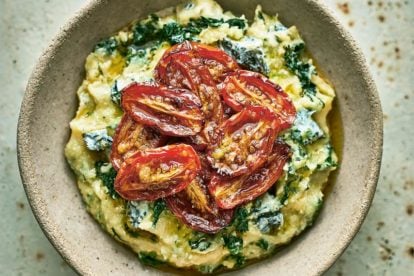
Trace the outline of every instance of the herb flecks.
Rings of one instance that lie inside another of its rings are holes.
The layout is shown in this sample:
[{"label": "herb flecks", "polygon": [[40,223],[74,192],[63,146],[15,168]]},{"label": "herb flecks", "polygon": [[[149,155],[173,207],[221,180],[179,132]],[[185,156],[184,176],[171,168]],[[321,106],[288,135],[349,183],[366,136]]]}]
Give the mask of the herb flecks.
[{"label": "herb flecks", "polygon": [[287,46],[285,49],[285,53],[284,58],[286,67],[298,77],[301,83],[304,95],[311,96],[316,95],[316,87],[311,81],[311,76],[315,73],[315,69],[313,65],[308,62],[304,62],[302,59],[302,53],[305,47],[304,43],[296,43],[298,44]]},{"label": "herb flecks", "polygon": [[100,179],[102,180],[103,184],[107,189],[108,190],[108,194],[114,199],[118,198],[119,197],[114,187],[114,183],[117,173],[110,163],[107,163],[103,161],[99,161],[95,163],[96,176]]}]

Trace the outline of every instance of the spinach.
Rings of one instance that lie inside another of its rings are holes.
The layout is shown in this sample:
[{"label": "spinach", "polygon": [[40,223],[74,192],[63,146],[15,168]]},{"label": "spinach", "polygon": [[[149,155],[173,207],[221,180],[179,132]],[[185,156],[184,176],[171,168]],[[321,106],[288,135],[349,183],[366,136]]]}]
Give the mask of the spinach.
[{"label": "spinach", "polygon": [[157,258],[157,254],[154,252],[139,252],[138,254],[138,258],[143,264],[153,266],[158,266],[164,264],[164,261],[162,261]]},{"label": "spinach", "polygon": [[199,233],[197,233],[194,238],[193,238],[188,241],[189,245],[192,250],[196,250],[201,251],[201,252],[206,250],[211,246],[211,242],[206,235]]},{"label": "spinach", "polygon": [[244,29],[246,27],[247,23],[245,19],[241,18],[232,18],[230,19],[229,19],[225,22],[231,27],[238,27],[240,29]]},{"label": "spinach", "polygon": [[181,43],[186,40],[190,40],[194,41],[197,40],[196,35],[200,34],[202,30],[209,27],[216,28],[225,23],[229,24],[230,27],[237,27],[243,30],[247,25],[246,20],[242,18],[232,18],[225,21],[221,19],[202,17],[190,20],[187,25],[181,25],[176,22],[170,22],[165,24],[160,28],[158,24],[159,18],[153,15],[148,19],[136,24],[133,30],[133,38],[132,43],[137,46],[141,46],[151,41],[156,41],[161,42],[165,41],[171,44],[176,44]]},{"label": "spinach", "polygon": [[114,188],[114,183],[117,173],[110,163],[107,163],[103,161],[97,161],[95,164],[96,176],[101,179],[104,185],[108,190],[108,194],[114,199],[118,198],[119,197],[117,193]]},{"label": "spinach", "polygon": [[248,213],[245,207],[239,207],[236,211],[234,217],[233,224],[235,227],[236,231],[240,232],[241,233],[248,231]]},{"label": "spinach", "polygon": [[223,235],[223,238],[222,236],[225,245],[228,249],[231,255],[236,255],[240,254],[243,248],[243,239],[239,237],[232,235]]},{"label": "spinach", "polygon": [[237,255],[233,255],[232,258],[236,261],[235,268],[239,268],[243,266],[245,263],[245,257],[243,255],[239,254]]},{"label": "spinach", "polygon": [[284,186],[283,189],[283,193],[281,197],[280,202],[283,204],[285,204],[288,199],[292,194],[296,193],[296,189],[293,185],[293,183],[296,179],[295,180],[287,182]]},{"label": "spinach", "polygon": [[308,62],[302,62],[301,55],[305,47],[304,43],[299,43],[297,44],[285,47],[285,53],[284,58],[286,67],[293,73],[298,77],[301,83],[304,95],[311,96],[316,94],[316,87],[311,81],[311,77],[314,72],[314,67]]},{"label": "spinach", "polygon": [[88,132],[83,134],[83,139],[88,149],[94,151],[101,151],[110,148],[112,144],[112,137],[108,135],[108,133],[106,129],[100,129],[102,130],[97,130]]},{"label": "spinach", "polygon": [[150,41],[155,40],[158,38],[159,31],[158,24],[159,18],[155,15],[151,15],[147,20],[139,22],[139,23],[135,25],[132,31],[133,33],[133,38],[132,40],[133,44],[138,45],[142,45]]},{"label": "spinach", "polygon": [[153,221],[153,226],[156,226],[157,223],[161,214],[166,208],[166,204],[164,200],[160,199],[154,202],[153,211],[153,217],[152,215]]},{"label": "spinach", "polygon": [[220,48],[235,59],[239,65],[246,69],[257,72],[267,75],[269,73],[269,69],[264,59],[264,53],[259,49],[248,49],[240,45],[237,45],[237,43],[228,39],[223,40],[219,41]]},{"label": "spinach", "polygon": [[98,49],[103,49],[107,55],[109,55],[113,53],[118,47],[118,41],[113,37],[111,37],[100,41],[95,47],[95,51],[100,50]]},{"label": "spinach", "polygon": [[256,244],[257,246],[266,251],[268,250],[269,246],[268,240],[267,242],[266,240],[262,238],[260,239],[256,242]]}]

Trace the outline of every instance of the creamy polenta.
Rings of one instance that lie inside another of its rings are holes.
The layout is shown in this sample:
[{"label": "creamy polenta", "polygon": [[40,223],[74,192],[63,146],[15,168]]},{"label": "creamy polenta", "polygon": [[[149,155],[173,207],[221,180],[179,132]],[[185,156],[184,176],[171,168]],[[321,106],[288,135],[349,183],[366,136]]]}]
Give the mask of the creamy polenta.
[{"label": "creamy polenta", "polygon": [[[323,191],[330,173],[337,165],[337,159],[331,144],[327,115],[331,108],[335,93],[330,84],[319,75],[311,60],[304,52],[304,43],[295,26],[288,28],[278,21],[277,16],[268,16],[257,6],[254,19],[250,22],[243,17],[237,17],[229,12],[224,12],[220,6],[211,0],[198,0],[153,14],[143,20],[134,22],[111,37],[100,42],[86,60],[86,76],[78,91],[79,107],[76,116],[70,123],[72,133],[65,150],[66,158],[77,177],[78,185],[88,211],[110,235],[136,252],[143,263],[155,266],[166,264],[181,268],[193,268],[207,274],[219,268],[231,269],[241,267],[251,260],[268,256],[287,243],[313,223],[323,203]],[[279,138],[290,146],[293,155],[284,167],[283,174],[270,190],[255,200],[236,209],[232,223],[216,234],[206,234],[195,231],[179,221],[168,209],[164,201],[125,201],[114,191],[114,180],[116,173],[109,159],[114,132],[124,112],[119,104],[122,89],[134,82],[150,82],[154,80],[153,70],[165,51],[172,45],[186,40],[191,40],[221,48],[230,55],[243,67],[261,73],[283,88],[292,101],[296,109],[296,118],[292,127],[280,134]]]}]

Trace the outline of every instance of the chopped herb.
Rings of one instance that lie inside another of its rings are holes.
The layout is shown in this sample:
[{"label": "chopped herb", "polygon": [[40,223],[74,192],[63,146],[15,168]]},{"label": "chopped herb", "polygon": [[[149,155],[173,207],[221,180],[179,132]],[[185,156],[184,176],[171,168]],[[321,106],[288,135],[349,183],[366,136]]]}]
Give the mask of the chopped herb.
[{"label": "chopped herb", "polygon": [[156,225],[159,219],[161,214],[166,208],[166,204],[164,200],[160,199],[154,202],[153,211],[153,226],[157,226]]},{"label": "chopped herb", "polygon": [[244,68],[253,71],[261,73],[265,75],[269,74],[269,69],[264,59],[264,53],[259,49],[252,49],[250,50],[240,45],[236,42],[228,39],[223,40],[219,41],[219,46],[228,54],[234,58],[237,62],[239,64]]},{"label": "chopped herb", "polygon": [[196,233],[198,234],[192,239],[190,239],[188,243],[192,250],[196,250],[201,251],[201,252],[206,250],[211,246],[211,242],[206,235],[200,233]]},{"label": "chopped herb", "polygon": [[107,163],[102,161],[98,161],[95,163],[96,175],[97,177],[101,179],[104,185],[107,189],[108,190],[108,194],[114,199],[118,198],[118,195],[114,188],[114,183],[117,173],[110,163]]},{"label": "chopped herb", "polygon": [[94,151],[101,151],[110,148],[112,144],[112,137],[108,135],[107,130],[105,129],[100,129],[102,130],[97,130],[89,132],[83,134],[83,139],[88,149]]},{"label": "chopped herb", "polygon": [[315,72],[314,66],[308,62],[302,62],[301,55],[304,49],[304,43],[299,43],[292,46],[287,46],[285,49],[285,53],[284,57],[287,68],[293,72],[299,79],[301,83],[304,95],[311,96],[316,94],[316,87],[311,81],[311,77]]},{"label": "chopped herb", "polygon": [[243,233],[244,232],[248,231],[248,213],[246,209],[247,208],[241,207],[236,210],[233,223],[235,227],[236,231]]},{"label": "chopped herb", "polygon": [[109,55],[113,53],[117,48],[118,46],[118,42],[114,37],[110,37],[110,38],[100,41],[95,47],[95,51],[102,49],[105,51],[105,54]]},{"label": "chopped herb", "polygon": [[139,260],[144,264],[147,265],[154,266],[158,266],[164,264],[164,261],[162,261],[157,258],[157,254],[154,252],[139,252],[138,255]]},{"label": "chopped herb", "polygon": [[235,261],[236,262],[235,267],[235,268],[239,268],[243,266],[245,263],[245,257],[243,255],[239,254],[237,255],[233,255],[232,257]]},{"label": "chopped herb", "polygon": [[153,16],[137,24],[136,24],[133,30],[133,44],[137,46],[143,45],[151,41],[157,41],[159,42],[166,41],[172,44],[177,44],[187,40],[197,40],[196,35],[200,34],[202,30],[209,27],[216,28],[225,23],[229,24],[230,27],[237,27],[241,29],[245,28],[247,24],[245,19],[241,18],[232,18],[225,21],[221,19],[202,17],[195,19],[191,19],[187,25],[181,25],[176,22],[170,22],[160,27],[158,23],[159,19]]},{"label": "chopped herb", "polygon": [[258,240],[256,244],[257,246],[266,251],[268,250],[269,246],[268,240],[267,242],[266,240],[262,238]]},{"label": "chopped herb", "polygon": [[285,204],[289,197],[296,192],[296,188],[293,186],[293,182],[295,181],[290,181],[286,183],[283,188],[283,193],[281,198],[280,201],[283,204]]},{"label": "chopped herb", "polygon": [[231,27],[238,27],[240,29],[244,29],[246,27],[246,23],[247,24],[245,19],[241,18],[233,18],[229,19],[225,22]]},{"label": "chopped herb", "polygon": [[243,246],[243,239],[236,236],[230,235],[223,235],[223,240],[225,245],[228,249],[231,255],[237,255],[242,252]]}]

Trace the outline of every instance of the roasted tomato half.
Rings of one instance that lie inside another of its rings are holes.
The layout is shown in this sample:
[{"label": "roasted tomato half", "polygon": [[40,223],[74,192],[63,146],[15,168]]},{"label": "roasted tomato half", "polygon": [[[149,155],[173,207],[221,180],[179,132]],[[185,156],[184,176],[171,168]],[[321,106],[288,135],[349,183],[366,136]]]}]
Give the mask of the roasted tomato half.
[{"label": "roasted tomato half", "polygon": [[285,144],[277,141],[273,147],[272,152],[267,161],[264,165],[248,175],[244,175],[233,178],[226,178],[216,174],[212,178],[208,186],[210,191],[219,207],[226,209],[231,209],[241,204],[251,201],[266,192],[277,180],[283,172],[283,168],[287,160],[290,156],[290,148]]},{"label": "roasted tomato half", "polygon": [[157,131],[156,130],[136,122],[132,119],[126,114],[124,114],[118,126],[113,140],[111,153],[110,157],[113,167],[118,171],[124,160],[128,158],[134,154],[138,151],[148,148],[154,148],[162,145],[166,138]]},{"label": "roasted tomato half", "polygon": [[221,175],[234,177],[242,174],[246,174],[250,173],[263,164],[266,160],[272,149],[273,142],[277,134],[278,126],[278,122],[274,113],[265,107],[253,106],[247,106],[245,109],[233,116],[222,124],[219,129],[220,133],[217,143],[212,146],[208,151],[208,159],[212,167]]},{"label": "roasted tomato half", "polygon": [[184,52],[187,55],[189,55],[199,60],[199,63],[205,65],[208,69],[211,75],[215,81],[221,81],[224,75],[228,73],[238,69],[239,67],[236,61],[230,56],[226,53],[220,49],[210,46],[205,45],[195,42],[186,41],[182,43],[174,46],[165,52],[156,69],[156,74],[160,77],[165,74],[168,66],[171,61],[176,58],[175,54]]},{"label": "roasted tomato half", "polygon": [[174,58],[169,61],[167,69],[159,69],[157,75],[161,82],[174,87],[181,87],[195,91],[200,99],[202,107],[201,108],[205,118],[205,123],[202,132],[191,138],[192,143],[196,145],[196,147],[201,149],[204,148],[215,140],[217,127],[223,121],[223,109],[220,96],[215,83],[207,67],[202,63],[200,58],[196,57],[192,51],[181,51],[173,55]]},{"label": "roasted tomato half", "polygon": [[114,186],[116,191],[124,198],[128,200],[147,200],[151,201],[178,193],[184,189],[194,180],[201,168],[199,157],[192,147],[184,144],[177,144],[153,149],[147,149],[143,151],[139,151],[124,161],[116,177]]},{"label": "roasted tomato half", "polygon": [[174,136],[188,136],[197,134],[201,131],[203,124],[204,117],[200,109],[201,104],[197,96],[188,90],[176,88],[169,88],[162,86],[139,84],[136,83],[126,87],[122,94],[122,106],[129,116],[140,123],[157,128],[162,134]]},{"label": "roasted tomato half", "polygon": [[244,70],[239,70],[227,75],[224,81],[220,86],[221,94],[225,103],[237,111],[241,110],[246,106],[250,105],[259,106],[264,106],[273,111],[278,117],[280,121],[280,127],[283,129],[290,127],[295,118],[296,111],[294,106],[288,96],[279,85],[275,84],[261,74]]},{"label": "roasted tomato half", "polygon": [[165,198],[169,208],[176,216],[180,220],[194,230],[206,233],[216,233],[229,224],[233,216],[233,210],[225,210],[218,207],[214,199],[210,194],[206,185],[210,182],[210,167],[200,153],[200,156],[202,167],[195,179],[182,191],[169,197]]}]

